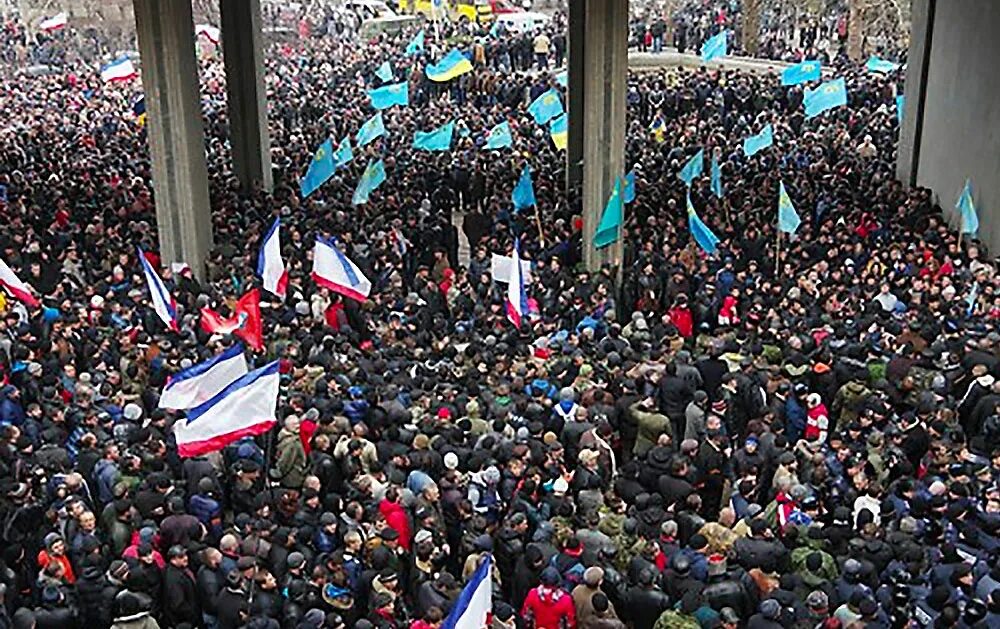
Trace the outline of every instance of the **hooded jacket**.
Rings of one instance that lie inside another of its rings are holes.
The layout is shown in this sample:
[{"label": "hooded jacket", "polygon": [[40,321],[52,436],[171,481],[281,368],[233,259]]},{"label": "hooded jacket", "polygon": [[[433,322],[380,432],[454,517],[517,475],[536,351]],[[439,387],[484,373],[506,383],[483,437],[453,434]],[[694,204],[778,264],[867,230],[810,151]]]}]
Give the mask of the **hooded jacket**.
[{"label": "hooded jacket", "polygon": [[531,590],[526,597],[521,613],[527,625],[536,629],[575,629],[576,624],[574,603],[571,596],[562,589],[557,587],[542,585]]}]

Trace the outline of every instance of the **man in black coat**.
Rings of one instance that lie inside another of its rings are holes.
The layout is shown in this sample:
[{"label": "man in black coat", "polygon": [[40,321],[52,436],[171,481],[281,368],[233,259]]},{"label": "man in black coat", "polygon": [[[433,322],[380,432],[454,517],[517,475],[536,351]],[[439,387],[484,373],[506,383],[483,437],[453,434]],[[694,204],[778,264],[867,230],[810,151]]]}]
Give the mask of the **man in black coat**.
[{"label": "man in black coat", "polygon": [[656,577],[655,569],[646,568],[639,574],[639,586],[629,589],[625,596],[625,606],[622,611],[626,618],[632,621],[632,626],[636,629],[652,629],[660,615],[671,606],[669,596],[655,585]]},{"label": "man in black coat", "polygon": [[243,624],[245,616],[249,610],[249,598],[243,578],[238,571],[234,570],[225,576],[225,588],[219,592],[214,604],[217,617],[217,629],[236,629]]},{"label": "man in black coat", "polygon": [[41,595],[42,605],[35,610],[35,629],[73,629],[80,626],[80,616],[78,610],[69,604],[64,594],[58,587],[49,585],[43,588]]},{"label": "man in black coat", "polygon": [[685,423],[685,412],[688,405],[693,399],[693,391],[687,380],[677,375],[676,363],[671,362],[666,365],[665,372],[659,384],[659,410],[670,418],[673,428],[673,434],[679,436],[684,434]]},{"label": "man in black coat", "polygon": [[197,572],[196,579],[196,585],[199,603],[203,616],[215,619],[217,615],[216,600],[224,585],[224,577],[221,571],[222,552],[214,548],[208,548],[203,552],[202,563]]},{"label": "man in black coat", "polygon": [[164,573],[163,589],[164,588],[162,615],[165,627],[175,627],[181,623],[189,623],[195,626],[201,624],[202,620],[200,607],[198,602],[195,578],[188,566],[189,561],[186,550],[181,545],[174,545],[168,551],[168,564]]}]

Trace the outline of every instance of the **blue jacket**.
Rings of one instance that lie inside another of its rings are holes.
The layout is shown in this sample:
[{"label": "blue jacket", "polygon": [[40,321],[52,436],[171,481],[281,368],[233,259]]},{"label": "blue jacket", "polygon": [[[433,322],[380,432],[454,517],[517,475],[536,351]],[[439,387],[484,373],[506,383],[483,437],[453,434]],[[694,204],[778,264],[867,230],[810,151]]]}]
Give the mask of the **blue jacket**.
[{"label": "blue jacket", "polygon": [[108,504],[114,500],[113,488],[120,476],[118,467],[115,463],[105,458],[101,458],[96,464],[93,472],[97,488],[98,499],[104,504]]},{"label": "blue jacket", "polygon": [[0,424],[12,424],[16,426],[22,425],[26,419],[26,415],[23,408],[19,402],[9,396],[16,390],[15,387],[9,385],[0,390],[0,397],[3,397],[0,401]]},{"label": "blue jacket", "polygon": [[807,415],[805,410],[796,398],[789,396],[785,402],[786,429],[789,443],[796,443],[801,437],[806,426]]}]

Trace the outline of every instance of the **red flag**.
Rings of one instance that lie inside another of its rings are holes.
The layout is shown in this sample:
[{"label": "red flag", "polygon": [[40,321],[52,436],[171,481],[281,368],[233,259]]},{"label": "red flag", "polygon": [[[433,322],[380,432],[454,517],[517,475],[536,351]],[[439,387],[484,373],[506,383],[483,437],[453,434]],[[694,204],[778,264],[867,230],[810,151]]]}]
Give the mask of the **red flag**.
[{"label": "red flag", "polygon": [[255,351],[262,351],[264,348],[260,307],[259,289],[254,288],[239,299],[234,309],[234,316],[227,318],[223,317],[209,307],[201,308],[201,328],[209,334],[234,334],[243,340]]}]

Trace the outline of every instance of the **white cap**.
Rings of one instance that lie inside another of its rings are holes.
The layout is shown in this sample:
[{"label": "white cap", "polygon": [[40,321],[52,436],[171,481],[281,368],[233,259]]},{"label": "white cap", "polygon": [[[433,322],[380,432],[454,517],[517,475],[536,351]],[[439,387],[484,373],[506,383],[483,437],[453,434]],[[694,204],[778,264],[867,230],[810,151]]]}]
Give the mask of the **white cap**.
[{"label": "white cap", "polygon": [[443,460],[445,467],[449,470],[453,470],[457,469],[459,461],[457,455],[453,452],[449,452],[444,455]]}]

